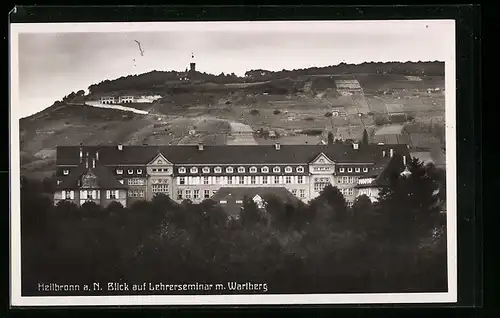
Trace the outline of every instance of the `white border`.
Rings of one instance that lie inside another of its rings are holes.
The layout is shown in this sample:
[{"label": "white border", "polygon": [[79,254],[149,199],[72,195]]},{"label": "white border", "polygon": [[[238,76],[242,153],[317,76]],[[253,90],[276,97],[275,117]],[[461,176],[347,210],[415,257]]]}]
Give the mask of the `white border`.
[{"label": "white border", "polygon": [[456,152],[455,45],[455,20],[393,20],[392,23],[398,23],[398,28],[416,24],[437,24],[441,27],[446,27],[446,44],[449,51],[445,62],[446,132],[447,207],[448,292],[444,293],[331,294],[271,295],[208,295],[186,296],[172,295],[150,296],[128,296],[26,297],[21,296],[20,212],[20,186],[19,111],[18,70],[18,33],[89,32],[154,32],[177,31],[227,31],[236,32],[246,30],[265,32],[272,26],[272,31],[303,32],[305,27],[317,26],[317,32],[329,32],[346,26],[348,30],[370,30],[370,25],[388,21],[301,21],[287,22],[283,21],[263,22],[191,22],[117,23],[74,23],[10,24],[10,55],[11,59],[10,68],[11,79],[10,86],[10,108],[11,194],[10,198],[11,214],[11,306],[81,306],[104,305],[113,306],[122,305],[240,305],[303,304],[369,304],[392,303],[457,303],[457,280],[456,185]]}]

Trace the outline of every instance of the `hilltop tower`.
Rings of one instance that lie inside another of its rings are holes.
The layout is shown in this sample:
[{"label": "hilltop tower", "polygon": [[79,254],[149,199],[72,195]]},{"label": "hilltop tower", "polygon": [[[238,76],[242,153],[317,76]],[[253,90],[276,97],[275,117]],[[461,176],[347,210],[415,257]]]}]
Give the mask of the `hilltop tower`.
[{"label": "hilltop tower", "polygon": [[192,57],[191,57],[192,59],[190,63],[190,72],[195,72],[196,70],[196,64],[194,60],[194,55],[192,52]]}]

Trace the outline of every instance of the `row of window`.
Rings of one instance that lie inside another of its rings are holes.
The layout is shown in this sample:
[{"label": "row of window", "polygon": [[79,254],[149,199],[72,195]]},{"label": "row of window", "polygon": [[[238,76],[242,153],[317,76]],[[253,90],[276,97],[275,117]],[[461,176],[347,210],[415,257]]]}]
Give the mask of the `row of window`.
[{"label": "row of window", "polygon": [[[125,172],[124,171],[123,169],[116,169],[116,174],[121,175]],[[134,174],[134,170],[132,169],[128,169],[127,172],[129,174]],[[143,172],[143,170],[141,169],[137,169],[136,172],[138,174],[142,174]]]},{"label": "row of window", "polygon": [[[368,172],[368,168],[339,168],[340,173],[346,172]],[[329,167],[314,167],[312,171],[321,172],[329,171],[332,169]],[[152,172],[169,172],[169,168],[152,168]],[[277,166],[272,168],[272,173],[281,173],[281,168]],[[293,173],[293,168],[289,166],[284,169],[284,173]],[[226,173],[234,173],[234,167],[226,167],[225,170]],[[266,166],[260,169],[260,172],[265,173],[269,173],[270,169]],[[189,170],[190,173],[198,173],[199,169],[196,167],[191,167]],[[300,166],[296,168],[296,173],[304,173],[304,167]],[[238,167],[237,170],[238,173],[245,173],[247,168],[243,167]],[[184,167],[180,167],[177,171],[181,174],[186,173],[187,169]],[[258,171],[257,167],[252,167],[248,169],[250,173],[257,173]],[[222,167],[214,167],[214,173],[222,173]],[[205,167],[201,169],[203,173],[210,173],[210,167]],[[125,174],[123,169],[117,169],[116,172],[119,175]],[[129,174],[134,174],[134,169],[128,169],[127,172]],[[136,171],[137,174],[142,174],[143,170],[138,168]],[[68,175],[70,170],[63,170],[63,175]]]},{"label": "row of window", "polygon": [[[80,193],[80,199],[83,200],[89,200],[100,199],[100,191],[98,190],[81,190]],[[68,200],[66,199],[73,200],[75,197],[75,192],[72,190],[68,191],[64,190],[61,192],[61,196],[62,200]],[[118,199],[120,198],[119,194],[119,190],[106,190],[106,199]]]},{"label": "row of window", "polygon": [[340,192],[345,196],[352,196],[354,193],[354,189],[352,188],[342,188],[344,189],[339,189]]},{"label": "row of window", "polygon": [[[239,173],[246,173],[246,168],[242,166],[239,166],[236,171]],[[284,173],[292,173],[294,169],[290,166],[284,168]],[[270,169],[266,166],[260,168],[260,172],[265,173],[269,173]],[[250,167],[248,171],[251,173],[257,173],[259,168],[255,167]],[[272,172],[277,173],[281,173],[281,168],[277,166],[272,168]],[[226,167],[225,170],[226,173],[234,173],[234,167]],[[190,173],[198,173],[199,169],[196,167],[191,167],[189,170]],[[296,168],[296,173],[304,173],[304,167],[300,166]],[[209,173],[211,172],[209,167],[205,167],[201,169],[202,173]],[[222,173],[222,167],[214,167],[214,173]],[[186,173],[187,169],[184,167],[180,167],[178,170],[179,173]]]},{"label": "row of window", "polygon": [[143,198],[145,195],[144,190],[129,190],[128,192],[128,196],[131,197],[138,197]]},{"label": "row of window", "polygon": [[[252,176],[248,177],[242,176],[235,177],[216,177],[212,178],[208,177],[202,177],[201,184],[207,185],[216,184],[293,184],[291,183],[304,184],[304,176],[294,176],[292,179],[292,176],[276,176],[272,177],[266,176]],[[186,185],[186,177],[179,177],[179,185]],[[191,184],[200,184],[197,180]]]},{"label": "row of window", "polygon": [[339,177],[337,178],[337,182],[340,184],[357,184],[359,180],[359,177],[355,177],[349,176],[350,177],[344,176],[343,177]]},{"label": "row of window", "polygon": [[[361,168],[347,168],[347,172],[353,172],[353,171],[358,173],[361,172]],[[345,172],[346,168],[339,168],[339,172],[341,173]],[[368,172],[368,168],[364,167],[366,168],[362,168],[363,173],[364,172]]]},{"label": "row of window", "polygon": [[[201,193],[199,189],[195,189],[191,190],[192,189],[188,189],[184,190],[180,189],[177,192],[177,200],[189,199],[198,200],[200,199],[200,195]],[[211,193],[209,189],[205,189],[202,194],[204,199],[208,199],[218,191],[216,190],[212,190]]]}]

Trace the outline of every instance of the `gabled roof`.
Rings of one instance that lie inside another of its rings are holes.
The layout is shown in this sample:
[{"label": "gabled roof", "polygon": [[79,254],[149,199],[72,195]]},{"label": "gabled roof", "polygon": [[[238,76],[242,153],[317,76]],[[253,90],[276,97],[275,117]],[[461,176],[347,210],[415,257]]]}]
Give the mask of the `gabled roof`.
[{"label": "gabled roof", "polygon": [[104,167],[101,165],[97,164],[95,168],[86,168],[85,164],[81,163],[76,169],[72,170],[70,175],[66,177],[62,180],[61,184],[56,185],[56,189],[62,190],[73,189],[79,189],[78,182],[82,176],[86,174],[90,171],[97,177],[97,181],[99,188],[104,189],[126,189],[127,187],[123,184],[120,183],[112,173],[109,168]]},{"label": "gabled roof", "polygon": [[229,187],[221,187],[211,199],[212,200],[218,203],[221,201],[225,201],[229,203],[230,201],[243,200],[245,196],[251,199],[258,195],[265,200],[270,195],[274,196],[286,203],[293,204],[300,202],[300,200],[291,193],[284,187],[239,187],[235,188]]},{"label": "gabled roof", "polygon": [[[117,165],[140,164],[145,165],[155,158],[159,152],[168,160],[174,164],[256,164],[260,163],[273,164],[305,164],[310,162],[322,152],[333,161],[341,163],[371,163],[381,158],[383,149],[388,153],[389,149],[393,148],[395,152],[407,154],[408,150],[407,145],[359,145],[359,149],[353,149],[352,145],[339,144],[331,145],[281,145],[280,150],[276,150],[274,145],[230,145],[218,146],[206,145],[203,150],[198,150],[198,145],[156,146],[130,146],[124,145],[121,151],[115,146],[83,146],[83,153],[88,152],[90,157],[94,156],[96,151],[99,151],[99,162],[103,165]],[[57,151],[57,165],[78,165],[80,146],[58,146]]]},{"label": "gabled roof", "polygon": [[357,188],[383,187],[389,186],[392,178],[397,176],[404,168],[402,156],[398,155],[394,155],[392,158],[388,158],[385,164],[379,163],[373,170],[370,175],[376,179],[370,184],[356,185]]}]

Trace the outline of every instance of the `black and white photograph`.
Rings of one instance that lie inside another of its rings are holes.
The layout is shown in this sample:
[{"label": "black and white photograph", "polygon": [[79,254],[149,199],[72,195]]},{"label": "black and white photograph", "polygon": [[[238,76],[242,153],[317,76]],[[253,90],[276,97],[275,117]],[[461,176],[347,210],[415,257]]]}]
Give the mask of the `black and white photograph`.
[{"label": "black and white photograph", "polygon": [[306,21],[77,23],[10,24],[11,256],[12,306],[151,305],[367,304],[384,303],[452,303],[457,301],[456,194],[455,22],[451,20]]}]

